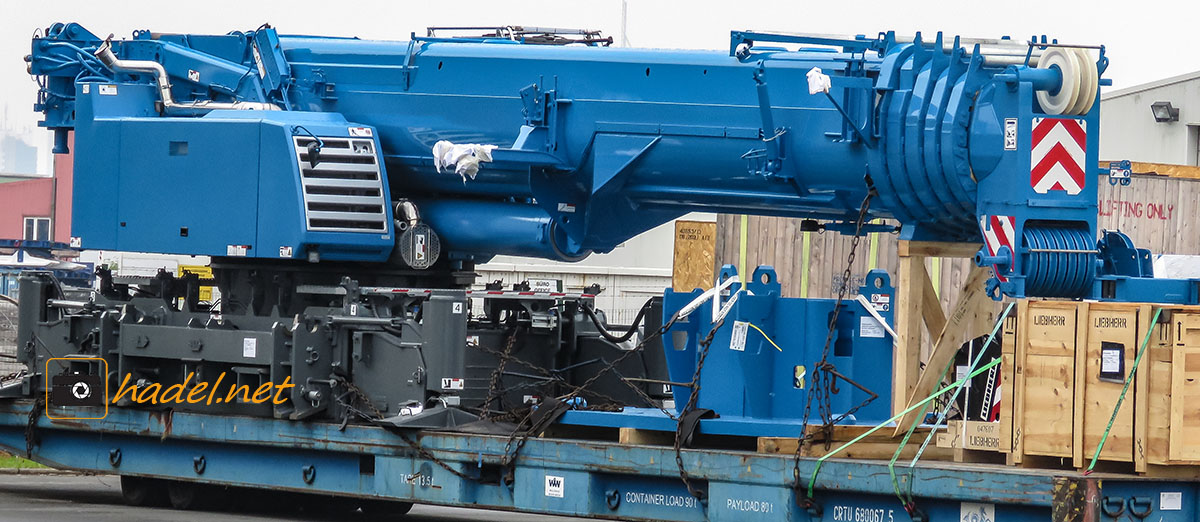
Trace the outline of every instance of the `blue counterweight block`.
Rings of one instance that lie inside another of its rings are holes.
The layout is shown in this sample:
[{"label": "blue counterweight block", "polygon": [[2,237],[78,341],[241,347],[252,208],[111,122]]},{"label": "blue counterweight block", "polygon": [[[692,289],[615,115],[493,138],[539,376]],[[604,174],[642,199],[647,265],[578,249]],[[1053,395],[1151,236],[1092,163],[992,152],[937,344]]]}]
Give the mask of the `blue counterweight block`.
[{"label": "blue counterweight block", "polygon": [[[811,384],[812,368],[821,360],[835,299],[783,298],[773,267],[759,266],[741,291],[736,282],[716,306],[727,304],[737,290],[736,301],[716,330],[700,373],[697,408],[712,409],[720,416],[706,424],[742,424],[746,429],[721,429],[739,434],[764,436],[763,424],[778,427],[800,424]],[[868,388],[878,396],[845,423],[877,423],[890,417],[893,361],[893,339],[861,303],[849,297],[842,302],[827,360],[840,374]],[[713,328],[713,302],[711,298],[684,319],[676,322],[663,337],[671,382],[691,383],[701,354],[701,342]],[[893,315],[894,290],[886,271],[871,270],[859,290],[890,325]],[[830,405],[835,417],[866,400],[871,394],[839,379]],[[667,290],[664,296],[664,316],[668,318],[700,296],[701,290],[684,293]],[[681,412],[693,391],[685,386],[674,386],[676,410]],[[730,264],[721,269],[720,282],[736,275],[736,269]],[[783,431],[794,435],[794,429]]]}]

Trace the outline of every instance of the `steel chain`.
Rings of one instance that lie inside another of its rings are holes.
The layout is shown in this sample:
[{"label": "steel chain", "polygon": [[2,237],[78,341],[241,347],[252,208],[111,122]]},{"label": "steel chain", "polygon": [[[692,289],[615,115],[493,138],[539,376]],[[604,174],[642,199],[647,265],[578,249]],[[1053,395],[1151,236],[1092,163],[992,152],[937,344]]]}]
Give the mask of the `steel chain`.
[{"label": "steel chain", "polygon": [[[679,421],[696,407],[701,389],[700,378],[710,347],[718,330],[725,323],[725,317],[721,317],[719,321],[711,328],[705,338],[700,341],[696,367],[692,378],[689,397],[688,401],[680,412]],[[682,456],[683,434],[683,423],[677,421],[673,446],[677,467],[682,481],[690,494],[699,500],[704,501],[706,497],[705,493],[693,487],[683,462]]]},{"label": "steel chain", "polygon": [[[499,351],[479,345],[469,345],[474,348],[496,356],[502,361],[502,366],[511,361],[539,372],[548,379],[573,388],[570,392],[564,395],[559,399],[565,402],[577,397],[582,393],[586,392],[617,403],[616,399],[588,388],[598,380],[609,372],[615,372],[616,367],[633,354],[642,350],[645,344],[662,335],[675,323],[674,317],[658,329],[638,342],[636,346],[610,361],[595,374],[582,384],[577,386],[570,384],[541,367],[519,358],[510,352],[515,342],[516,331],[510,336],[503,351]],[[516,423],[517,429],[511,433],[505,445],[501,465],[507,468],[514,464],[521,450],[532,435],[534,430],[524,430],[520,429],[531,419],[534,412],[531,407]],[[338,381],[356,401],[364,403],[370,412],[365,412],[336,398],[349,411],[369,421],[382,419],[382,413],[368,400],[366,395],[356,385],[340,377]],[[401,433],[397,433],[402,440],[425,458],[437,464],[458,477],[471,480],[479,479],[465,475],[438,459],[417,443]],[[489,400],[485,404],[483,413],[487,414],[491,400],[499,386],[502,370],[493,372],[489,389]],[[655,402],[639,388],[620,376],[620,380],[633,388],[651,405]],[[666,409],[659,406],[660,410],[675,419]],[[711,339],[715,330],[709,334],[709,344]]]},{"label": "steel chain", "polygon": [[663,406],[661,402],[656,400],[651,397],[637,385],[630,381],[614,369],[613,371],[617,373],[618,379],[629,387],[647,403],[658,408],[663,414],[672,420],[678,421],[677,417]]},{"label": "steel chain", "polygon": [[[5,375],[0,377],[0,384],[10,382],[15,380],[22,379],[29,374],[28,370],[24,368],[19,370]],[[8,357],[5,355],[0,355],[0,357]]]},{"label": "steel chain", "polygon": [[490,419],[496,418],[491,415],[491,405],[494,399],[498,402],[501,410],[505,408],[502,394],[508,391],[499,391],[501,378],[507,364],[512,356],[512,350],[516,340],[519,330],[519,325],[514,325],[510,333],[507,338],[504,349],[500,356],[496,367],[492,372],[489,385],[488,394],[482,407],[482,415]]},{"label": "steel chain", "polygon": [[39,438],[35,428],[46,407],[45,397],[40,394],[34,394],[37,395],[31,408],[29,414],[25,431],[26,453],[26,458],[32,458],[33,447],[38,444]]},{"label": "steel chain", "polygon": [[[672,327],[677,318],[673,317],[655,331],[642,339],[634,348],[627,351],[607,364],[593,376],[570,392],[559,399],[564,402],[568,402],[590,387],[596,381],[609,372],[634,353],[640,351],[646,343],[662,335]],[[524,425],[533,414],[532,410],[517,424],[518,427],[510,436],[505,446],[502,464],[506,467],[513,466],[521,450],[533,432],[527,430],[523,432],[520,427]],[[516,441],[516,447],[512,446]]]},{"label": "steel chain", "polygon": [[862,237],[862,230],[865,224],[871,200],[877,195],[877,191],[870,177],[866,176],[866,182],[868,190],[861,203],[841,283],[839,287],[822,352],[821,360],[813,367],[812,377],[802,420],[802,430],[793,459],[793,486],[797,492],[801,491],[799,463],[804,445],[814,439],[815,434],[809,432],[809,422],[813,400],[819,396],[818,408],[822,422],[821,431],[827,448],[832,441],[833,425],[844,418],[870,403],[873,398],[869,398],[841,415],[836,419],[832,418],[831,407],[832,375],[826,376],[835,366],[828,362],[828,357],[836,329],[840,308],[851,282],[856,251]]},{"label": "steel chain", "polygon": [[[542,367],[522,359],[510,353],[508,357],[508,361],[517,363],[541,374],[545,379],[547,383],[553,382],[570,389],[588,393],[598,398],[607,400],[618,405],[621,401],[604,393],[593,390],[583,390],[581,386],[574,385]],[[469,346],[475,349],[492,355],[498,358],[504,356],[504,352],[476,344]],[[500,389],[501,393],[507,393],[516,389],[533,387],[540,384],[519,384],[508,388]],[[511,411],[499,414],[491,420],[509,418],[516,420]]]},{"label": "steel chain", "polygon": [[[336,400],[349,411],[370,422],[375,423],[383,419],[382,412],[375,407],[364,392],[351,382],[340,377],[335,379],[338,384],[346,389],[348,394],[353,396],[352,401],[364,404],[370,411],[370,415],[362,411],[350,403],[343,402],[340,396],[335,396]],[[403,442],[418,453],[422,457],[436,464],[459,478],[466,480],[479,480],[479,477],[472,477],[457,470],[432,454],[417,441],[408,438],[406,434],[400,432],[398,427],[383,424],[382,426],[400,437]]]}]

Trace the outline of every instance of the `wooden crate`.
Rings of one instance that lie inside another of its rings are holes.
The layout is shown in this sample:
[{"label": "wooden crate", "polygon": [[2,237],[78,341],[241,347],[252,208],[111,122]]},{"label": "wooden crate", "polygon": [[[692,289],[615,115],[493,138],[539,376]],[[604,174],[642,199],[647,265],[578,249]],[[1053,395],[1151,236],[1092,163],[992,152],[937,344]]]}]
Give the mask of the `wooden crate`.
[{"label": "wooden crate", "polygon": [[1169,456],[1175,460],[1186,460],[1194,462],[1200,460],[1200,392],[1200,313],[1186,313],[1177,315],[1172,322],[1176,327],[1175,331],[1176,343],[1174,348],[1170,396],[1171,400]]},{"label": "wooden crate", "polygon": [[1139,415],[1145,415],[1146,461],[1152,472],[1155,466],[1200,466],[1200,307],[1175,307],[1164,311],[1159,323],[1155,325],[1143,364],[1147,364],[1148,377],[1144,393],[1145,401],[1138,401]]},{"label": "wooden crate", "polygon": [[[1099,458],[1111,462],[1133,462],[1144,471],[1144,455],[1137,455],[1134,447],[1145,448],[1146,441],[1135,434],[1136,390],[1131,385],[1115,417],[1113,413],[1123,389],[1128,373],[1132,370],[1142,336],[1150,320],[1150,304],[1091,303],[1087,305],[1086,342],[1077,352],[1078,357],[1076,386],[1082,393],[1081,428],[1084,460],[1091,460],[1111,419],[1113,424]],[[1148,365],[1141,365],[1134,377],[1135,383],[1146,379]]]},{"label": "wooden crate", "polygon": [[1012,386],[1002,392],[1002,400],[1011,400],[1013,408],[1010,432],[1012,437],[1011,450],[1013,463],[1020,464],[1027,455],[1071,459],[1075,467],[1082,464],[1082,443],[1076,428],[1076,412],[1081,410],[1082,395],[1077,395],[1077,359],[1076,346],[1083,344],[1086,330],[1079,323],[1086,313],[1086,304],[1066,301],[1039,301],[1027,300],[1018,303]]},{"label": "wooden crate", "polygon": [[[1155,305],[1138,303],[1098,303],[1032,300],[1020,303],[1014,324],[1006,324],[1002,352],[1002,396],[1010,404],[1002,404],[999,444],[1011,465],[1040,466],[1057,461],[1070,468],[1082,469],[1090,463],[1111,419],[1113,424],[1098,459],[1109,471],[1127,471],[1166,476],[1200,476],[1200,413],[1200,307],[1167,306],[1158,322],[1151,325]],[[1148,347],[1114,420],[1113,412],[1143,342],[1149,333]]]}]

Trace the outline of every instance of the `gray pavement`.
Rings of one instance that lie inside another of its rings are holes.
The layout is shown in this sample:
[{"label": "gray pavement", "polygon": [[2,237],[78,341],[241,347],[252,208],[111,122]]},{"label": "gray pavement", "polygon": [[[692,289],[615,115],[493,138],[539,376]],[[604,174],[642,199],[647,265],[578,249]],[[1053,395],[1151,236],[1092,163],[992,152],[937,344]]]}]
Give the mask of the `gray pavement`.
[{"label": "gray pavement", "polygon": [[[214,521],[255,522],[300,520],[311,521],[370,521],[370,517],[360,514],[336,515],[318,515],[301,511],[292,502],[271,506],[259,499],[226,502],[216,511],[179,511],[167,508],[129,507],[122,502],[119,478],[111,475],[93,476],[53,474],[0,474],[0,522],[48,522],[71,521],[106,522],[207,522]],[[565,522],[582,520],[577,518],[542,516],[506,512],[416,505],[407,517],[398,520],[421,522],[454,522],[477,521],[500,522]]]}]

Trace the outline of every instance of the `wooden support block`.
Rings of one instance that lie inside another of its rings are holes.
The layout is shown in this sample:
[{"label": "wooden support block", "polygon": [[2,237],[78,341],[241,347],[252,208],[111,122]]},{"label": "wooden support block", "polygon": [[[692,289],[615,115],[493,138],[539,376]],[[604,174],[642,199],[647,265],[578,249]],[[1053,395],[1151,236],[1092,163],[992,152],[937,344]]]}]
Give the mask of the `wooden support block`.
[{"label": "wooden support block", "polygon": [[1157,478],[1184,479],[1196,480],[1200,478],[1200,466],[1194,465],[1152,465],[1147,465],[1146,470],[1137,472],[1143,476]]},{"label": "wooden support block", "polygon": [[902,241],[898,242],[898,256],[903,257],[913,256],[934,257],[971,258],[980,250],[981,245],[977,243],[964,243],[921,241]]},{"label": "wooden support block", "polygon": [[757,442],[757,452],[763,454],[794,454],[798,443],[798,438],[790,437],[758,437]]},{"label": "wooden support block", "polygon": [[931,336],[936,335],[945,330],[947,321],[931,278],[924,265],[926,256],[970,257],[978,250],[978,245],[963,243],[900,241],[898,246],[899,258],[898,284],[895,315],[897,344],[894,356],[893,399],[893,413],[906,408],[905,399],[910,397],[918,382],[923,342],[922,323]]},{"label": "wooden support block", "polygon": [[921,300],[921,316],[926,327],[926,331],[933,334],[942,332],[945,328],[947,320],[941,306],[939,297],[933,286],[932,280],[928,272],[924,270],[924,265],[922,261],[921,266],[920,275],[922,280],[920,302]]},{"label": "wooden support block", "polygon": [[995,452],[978,450],[958,449],[954,456],[954,462],[965,463],[1002,464],[1006,464],[1006,457],[1004,454]]},{"label": "wooden support block", "polygon": [[920,370],[920,359],[923,335],[922,326],[924,315],[925,301],[923,297],[927,286],[931,287],[924,263],[924,258],[919,256],[899,257],[898,283],[895,316],[896,345],[894,354],[893,373],[893,399],[892,412],[900,412],[905,406],[905,399],[911,395],[917,381]]},{"label": "wooden support block", "polygon": [[[973,327],[975,311],[979,309],[981,300],[990,299],[985,292],[984,285],[989,273],[980,267],[973,267],[965,282],[955,307],[945,326],[934,345],[924,371],[909,394],[907,401],[901,410],[919,402],[935,391],[942,378],[944,372],[953,360],[963,342],[979,335],[982,328]],[[919,409],[910,412],[900,419],[894,433],[900,434],[917,419],[920,413]]]},{"label": "wooden support block", "polygon": [[[838,458],[872,460],[890,460],[894,456],[899,442],[880,443],[876,442],[861,442],[855,444],[830,458]],[[954,450],[938,447],[934,444],[927,446],[921,457],[920,461],[952,461],[954,457]],[[904,467],[915,456],[921,445],[920,441],[910,442],[900,454],[899,460],[904,462]],[[818,458],[824,456],[826,452],[823,445],[815,445],[805,456]],[[833,446],[830,451],[838,447]]]},{"label": "wooden support block", "polygon": [[1023,456],[1022,461],[1015,465],[1020,468],[1029,469],[1068,470],[1078,470],[1078,468],[1073,466],[1070,458],[1044,456],[1027,454]]},{"label": "wooden support block", "polygon": [[[886,459],[890,459],[899,445],[900,439],[892,437],[891,430],[885,427],[871,433],[834,456],[840,458],[879,458],[888,447]],[[869,432],[875,426],[859,425],[835,425],[830,436],[832,441],[826,450],[824,440],[816,440],[802,452],[802,456],[820,457]],[[799,440],[795,437],[758,437],[757,452],[771,454],[794,454]],[[927,427],[919,427],[914,431],[906,450],[911,459],[913,448],[919,447],[931,429]],[[937,445],[932,443],[923,456],[940,455],[947,458],[948,452],[936,451],[929,453]],[[931,457],[932,461],[939,459]],[[821,432],[817,430],[818,437]],[[861,455],[873,455],[867,457]]]},{"label": "wooden support block", "polygon": [[[870,437],[848,447],[839,453],[834,454],[831,458],[838,458],[876,460],[891,460],[899,446],[899,440],[881,440]],[[793,438],[759,437],[758,453],[792,455],[796,452],[797,439]],[[953,449],[940,447],[932,443],[923,451],[921,460],[942,461],[951,461],[954,456]],[[840,448],[846,441],[835,441],[827,450],[823,443],[815,443],[805,448],[800,454],[804,457],[819,458]],[[901,453],[900,458],[911,460],[919,449],[924,436],[928,433],[927,429],[919,435],[915,434]]]},{"label": "wooden support block", "polygon": [[619,429],[618,442],[623,445],[647,445],[658,446],[667,445],[674,446],[675,432],[654,431],[623,427]]}]

